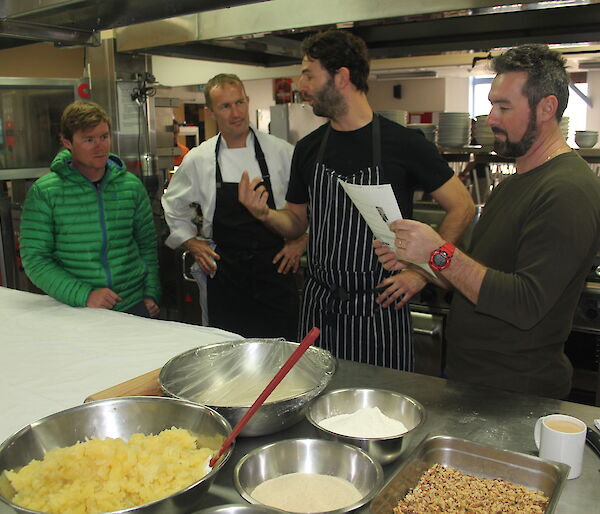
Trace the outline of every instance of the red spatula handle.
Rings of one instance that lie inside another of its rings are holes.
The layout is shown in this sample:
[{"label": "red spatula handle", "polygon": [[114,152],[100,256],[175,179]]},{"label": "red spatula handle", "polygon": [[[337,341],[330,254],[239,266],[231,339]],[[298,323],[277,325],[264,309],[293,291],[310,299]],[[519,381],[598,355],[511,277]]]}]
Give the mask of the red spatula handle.
[{"label": "red spatula handle", "polygon": [[250,408],[243,417],[236,425],[219,450],[212,458],[209,464],[212,468],[218,460],[229,447],[245,426],[249,420],[255,413],[282,380],[305,352],[313,343],[320,334],[320,330],[314,326],[305,337],[301,343],[284,364],[263,391],[254,402]]}]

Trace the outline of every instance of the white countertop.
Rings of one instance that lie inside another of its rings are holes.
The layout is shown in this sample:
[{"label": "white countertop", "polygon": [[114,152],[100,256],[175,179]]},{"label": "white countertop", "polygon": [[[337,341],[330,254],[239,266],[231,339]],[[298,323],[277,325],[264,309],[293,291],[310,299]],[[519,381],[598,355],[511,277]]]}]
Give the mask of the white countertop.
[{"label": "white countertop", "polygon": [[43,417],[79,404],[89,395],[158,368],[172,357],[191,348],[232,339],[240,339],[238,335],[218,329],[174,322],[142,318],[127,314],[101,309],[73,308],[46,296],[0,287],[0,422],[0,443],[25,426]]}]

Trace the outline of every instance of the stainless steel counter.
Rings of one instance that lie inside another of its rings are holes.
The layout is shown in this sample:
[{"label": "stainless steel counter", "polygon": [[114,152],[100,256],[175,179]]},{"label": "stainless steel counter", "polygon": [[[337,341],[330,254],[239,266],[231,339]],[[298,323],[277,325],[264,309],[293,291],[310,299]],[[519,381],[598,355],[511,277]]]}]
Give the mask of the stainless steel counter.
[{"label": "stainless steel counter", "polygon": [[[412,447],[429,433],[449,435],[467,439],[505,449],[537,455],[533,434],[533,427],[537,418],[548,413],[559,412],[575,416],[591,426],[595,418],[600,418],[600,408],[579,404],[516,394],[478,387],[433,377],[384,369],[345,361],[339,361],[338,370],[327,390],[345,387],[374,387],[394,390],[409,395],[423,404],[427,411],[427,419],[419,434],[412,441]],[[245,503],[233,486],[233,469],[241,457],[256,447],[278,440],[302,437],[318,437],[318,431],[305,420],[289,429],[266,437],[238,439],[232,456],[215,481],[204,500],[203,507],[232,503]],[[600,459],[587,445],[584,451],[583,472],[579,478],[568,482],[563,492],[556,512],[562,514],[585,513],[597,512],[600,501]],[[383,468],[387,479],[392,477],[401,463],[402,459]],[[368,506],[359,512],[369,512]]]}]

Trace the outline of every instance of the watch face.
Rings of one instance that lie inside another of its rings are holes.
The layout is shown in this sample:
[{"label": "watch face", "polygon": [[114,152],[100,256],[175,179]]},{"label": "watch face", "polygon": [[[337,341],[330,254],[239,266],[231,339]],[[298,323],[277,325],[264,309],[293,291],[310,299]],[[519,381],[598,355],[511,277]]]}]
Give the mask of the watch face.
[{"label": "watch face", "polygon": [[440,267],[444,266],[447,262],[448,259],[444,253],[436,253],[433,257],[433,261],[436,266]]}]

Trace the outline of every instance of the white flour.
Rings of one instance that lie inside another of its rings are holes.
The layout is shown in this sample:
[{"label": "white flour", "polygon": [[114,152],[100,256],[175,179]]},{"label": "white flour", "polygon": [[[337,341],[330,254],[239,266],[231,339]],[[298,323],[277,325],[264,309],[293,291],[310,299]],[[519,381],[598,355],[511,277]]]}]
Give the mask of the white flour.
[{"label": "white flour", "polygon": [[360,500],[362,496],[353,484],[342,478],[319,474],[305,473],[290,473],[264,482],[258,485],[252,493],[252,497],[264,504],[273,507],[289,512],[300,513],[314,513],[325,512],[344,508]]},{"label": "white flour", "polygon": [[347,436],[361,438],[382,438],[400,435],[408,431],[407,427],[400,421],[389,417],[383,414],[377,406],[370,408],[362,408],[350,414],[344,414],[335,416],[321,420],[318,424],[322,427],[330,431]]}]

